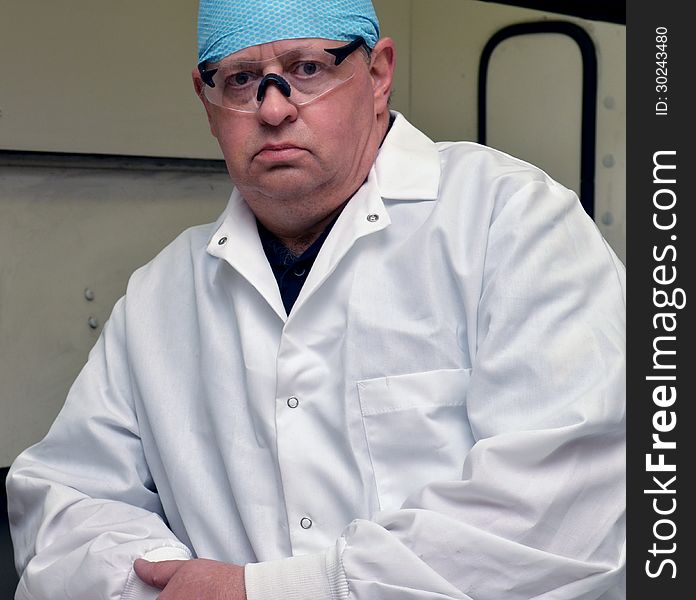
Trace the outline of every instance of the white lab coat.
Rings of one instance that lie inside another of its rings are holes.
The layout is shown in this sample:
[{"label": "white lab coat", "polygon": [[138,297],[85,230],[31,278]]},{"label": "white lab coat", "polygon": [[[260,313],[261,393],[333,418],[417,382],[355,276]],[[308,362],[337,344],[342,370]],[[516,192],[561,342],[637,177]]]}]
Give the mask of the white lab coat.
[{"label": "white lab coat", "polygon": [[365,184],[348,203],[328,237],[289,316],[260,243],[253,216],[236,190],[218,223],[188,229],[132,277],[48,436],[16,459],[9,477],[10,518],[21,578],[17,599],[153,599],[157,592],[138,581],[130,565],[140,555],[154,559],[200,557],[245,564],[249,600],[595,599],[623,597],[624,531],[624,270],[572,193],[539,170],[506,154],[471,143],[433,143],[399,115]]}]

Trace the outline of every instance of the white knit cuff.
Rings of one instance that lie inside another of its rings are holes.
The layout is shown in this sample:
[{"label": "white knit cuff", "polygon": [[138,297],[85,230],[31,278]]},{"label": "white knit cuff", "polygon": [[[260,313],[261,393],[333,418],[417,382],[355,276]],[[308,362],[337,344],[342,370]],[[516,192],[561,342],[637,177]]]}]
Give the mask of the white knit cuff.
[{"label": "white knit cuff", "polygon": [[[143,582],[137,575],[133,569],[131,570],[120,600],[155,600],[161,591]],[[184,548],[171,546],[166,546],[157,548],[145,553],[141,558],[153,562],[158,562],[168,560],[187,560],[192,558],[190,552]]]},{"label": "white knit cuff", "polygon": [[245,586],[248,600],[346,600],[348,596],[348,585],[337,548],[333,547],[323,553],[293,557],[258,563],[250,563],[245,566]]}]

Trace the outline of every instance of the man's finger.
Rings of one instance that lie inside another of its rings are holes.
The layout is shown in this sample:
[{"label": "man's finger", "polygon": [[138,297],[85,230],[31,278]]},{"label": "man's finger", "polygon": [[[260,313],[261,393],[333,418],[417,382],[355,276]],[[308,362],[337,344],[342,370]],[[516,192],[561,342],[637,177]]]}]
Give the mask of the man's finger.
[{"label": "man's finger", "polygon": [[167,585],[169,581],[185,562],[182,560],[172,560],[156,562],[151,562],[144,559],[136,559],[133,565],[135,571],[139,578],[149,585],[162,589]]}]

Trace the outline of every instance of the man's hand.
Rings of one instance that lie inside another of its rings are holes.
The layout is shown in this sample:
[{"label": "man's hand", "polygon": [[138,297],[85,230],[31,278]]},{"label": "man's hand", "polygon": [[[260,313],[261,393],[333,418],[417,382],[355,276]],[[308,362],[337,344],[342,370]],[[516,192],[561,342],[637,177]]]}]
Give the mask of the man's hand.
[{"label": "man's hand", "polygon": [[164,590],[158,597],[159,600],[246,600],[244,580],[244,568],[240,566],[206,559],[184,560],[175,560],[156,562],[150,562],[143,559],[137,559],[134,564],[134,569],[139,578],[149,585]]}]

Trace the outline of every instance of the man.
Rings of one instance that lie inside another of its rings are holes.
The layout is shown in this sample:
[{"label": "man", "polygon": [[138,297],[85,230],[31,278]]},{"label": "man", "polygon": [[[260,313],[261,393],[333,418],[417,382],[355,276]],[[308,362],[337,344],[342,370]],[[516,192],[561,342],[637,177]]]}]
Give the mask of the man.
[{"label": "man", "polygon": [[188,230],[132,277],[47,438],[18,457],[9,476],[10,512],[21,580],[17,598],[222,599],[500,599],[622,597],[624,492],[623,269],[571,192],[531,165],[472,143],[433,143],[388,107],[395,57],[393,41],[381,37],[371,2],[203,0],[199,17],[199,64],[193,79],[236,189],[217,223]]}]

